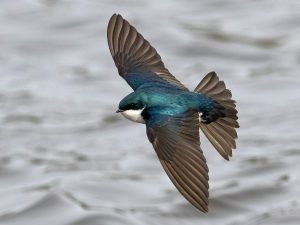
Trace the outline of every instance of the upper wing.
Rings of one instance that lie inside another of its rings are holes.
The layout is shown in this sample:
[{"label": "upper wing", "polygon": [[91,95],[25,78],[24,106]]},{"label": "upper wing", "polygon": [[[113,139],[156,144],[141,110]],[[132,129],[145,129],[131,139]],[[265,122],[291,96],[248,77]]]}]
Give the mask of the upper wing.
[{"label": "upper wing", "polygon": [[208,168],[206,164],[206,160],[200,147],[199,132],[199,117],[198,112],[189,112],[189,115],[185,115],[181,117],[169,117],[161,123],[163,121],[155,122],[151,121],[151,116],[147,124],[147,133],[149,140],[152,144],[165,171],[173,183],[182,195],[193,205],[200,210],[204,212],[208,212],[208,195],[209,197],[208,188],[209,188],[208,181]]},{"label": "upper wing", "polygon": [[135,90],[141,85],[147,82],[160,82],[174,86],[181,89],[186,89],[186,87],[179,82],[165,67],[159,55],[156,51],[142,35],[136,31],[136,29],[130,25],[127,21],[123,19],[121,15],[114,14],[111,18],[108,25],[107,32],[108,43],[111,54],[118,69],[119,74],[124,78],[131,87]]}]

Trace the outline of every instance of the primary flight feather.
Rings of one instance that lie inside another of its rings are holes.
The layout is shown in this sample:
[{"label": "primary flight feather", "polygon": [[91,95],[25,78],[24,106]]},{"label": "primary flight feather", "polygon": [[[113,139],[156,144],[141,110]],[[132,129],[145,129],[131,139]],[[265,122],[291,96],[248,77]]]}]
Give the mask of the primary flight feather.
[{"label": "primary flight feather", "polygon": [[143,36],[120,15],[114,14],[109,21],[107,32],[108,45],[112,56],[119,73],[131,87],[134,91],[121,100],[117,112],[122,113],[127,119],[137,122],[146,124],[146,133],[163,167],[170,179],[179,191],[190,203],[203,212],[208,212],[208,179],[208,169],[204,155],[200,147],[199,127],[219,153],[228,160],[236,146],[235,141],[237,134],[235,129],[239,127],[236,106],[230,91],[226,87],[223,81],[220,81],[215,72],[208,72],[192,93],[173,76],[165,66],[157,52]]}]

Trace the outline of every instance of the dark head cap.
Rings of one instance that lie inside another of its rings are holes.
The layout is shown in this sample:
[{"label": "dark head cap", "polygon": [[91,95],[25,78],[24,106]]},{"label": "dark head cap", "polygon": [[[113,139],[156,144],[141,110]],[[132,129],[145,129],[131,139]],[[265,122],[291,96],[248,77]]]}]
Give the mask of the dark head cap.
[{"label": "dark head cap", "polygon": [[119,110],[118,108],[117,112],[120,112],[128,110],[136,110],[143,109],[144,107],[144,105],[141,100],[137,94],[133,92],[134,93],[132,93],[128,95],[124,98],[123,98],[119,104]]}]

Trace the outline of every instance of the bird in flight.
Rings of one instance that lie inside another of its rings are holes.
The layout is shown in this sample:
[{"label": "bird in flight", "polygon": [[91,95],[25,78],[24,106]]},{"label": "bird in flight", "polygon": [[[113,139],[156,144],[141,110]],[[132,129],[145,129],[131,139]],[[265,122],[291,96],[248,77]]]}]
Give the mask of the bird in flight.
[{"label": "bird in flight", "polygon": [[194,206],[203,212],[208,212],[209,183],[208,168],[200,144],[199,127],[218,152],[227,160],[232,156],[232,150],[236,148],[235,140],[237,136],[236,128],[239,128],[236,106],[230,90],[226,89],[224,82],[220,80],[215,72],[208,73],[197,86],[194,91],[190,91],[170,73],[162,61],[160,56],[157,52],[143,36],[120,15],[115,14],[110,18],[107,30],[108,45],[119,75],[124,78],[134,91],[121,100],[117,111],[131,121],[146,124],[146,133],[166,173],[181,194]]}]

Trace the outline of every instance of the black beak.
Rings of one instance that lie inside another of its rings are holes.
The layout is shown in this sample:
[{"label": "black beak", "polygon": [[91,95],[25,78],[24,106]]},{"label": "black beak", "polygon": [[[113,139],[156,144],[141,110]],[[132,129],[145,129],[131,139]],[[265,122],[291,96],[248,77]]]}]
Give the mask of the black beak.
[{"label": "black beak", "polygon": [[116,112],[116,113],[123,112],[125,110],[118,109]]}]

